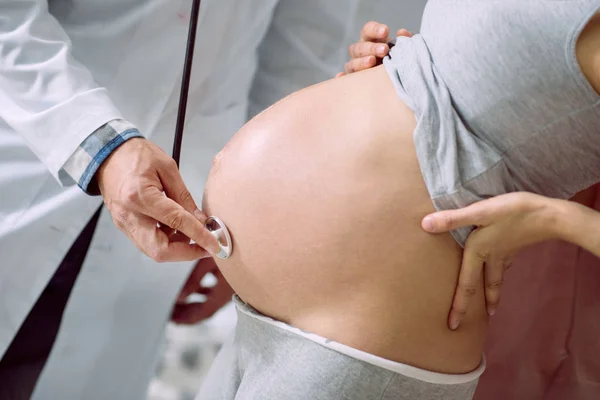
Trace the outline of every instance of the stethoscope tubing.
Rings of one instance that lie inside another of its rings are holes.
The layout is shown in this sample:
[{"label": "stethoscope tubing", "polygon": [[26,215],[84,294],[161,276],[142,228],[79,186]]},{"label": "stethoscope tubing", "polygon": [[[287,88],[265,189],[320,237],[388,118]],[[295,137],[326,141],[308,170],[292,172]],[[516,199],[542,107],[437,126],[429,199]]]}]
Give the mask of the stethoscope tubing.
[{"label": "stethoscope tubing", "polygon": [[[172,156],[179,168],[183,133],[187,108],[187,105],[195,45],[201,0],[193,0],[190,15],[190,19],[182,79],[176,125],[173,145]],[[219,227],[211,232],[219,243],[220,250],[215,256],[222,259],[227,259],[231,254],[233,247],[232,239],[226,226],[217,216],[210,216],[205,223],[205,226],[215,224]],[[226,240],[226,245],[221,244],[221,240]]]}]

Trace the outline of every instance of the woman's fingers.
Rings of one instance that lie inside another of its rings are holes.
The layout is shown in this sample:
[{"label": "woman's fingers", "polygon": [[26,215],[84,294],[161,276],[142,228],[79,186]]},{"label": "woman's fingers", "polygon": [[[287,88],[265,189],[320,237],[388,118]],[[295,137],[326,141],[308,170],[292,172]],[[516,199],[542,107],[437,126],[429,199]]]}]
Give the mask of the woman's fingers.
[{"label": "woman's fingers", "polygon": [[441,233],[467,226],[486,226],[503,219],[511,215],[528,213],[532,208],[532,205],[539,204],[540,197],[528,193],[518,192],[514,192],[479,201],[461,209],[447,210],[433,213],[426,216],[422,221],[422,228],[428,232],[433,233]]},{"label": "woman's fingers", "polygon": [[[509,268],[512,256],[523,247],[555,237],[551,223],[543,214],[548,211],[548,199],[526,192],[515,192],[498,196],[475,203],[462,209],[442,211],[428,215],[422,221],[423,230],[433,233],[445,232],[468,226],[478,226],[468,238],[465,247],[459,280],[448,321],[449,327],[454,330],[459,326],[470,304],[479,290],[483,288],[488,314],[493,315],[497,309],[505,270]],[[486,284],[481,283],[482,269],[486,269],[482,276]],[[477,301],[481,301],[481,296],[477,296]]]},{"label": "woman's fingers", "polygon": [[491,259],[487,262],[484,270],[486,306],[488,315],[493,316],[495,313],[499,303],[501,287],[503,283],[504,275],[505,270],[510,266],[510,258],[506,257],[491,257]]},{"label": "woman's fingers", "polygon": [[387,25],[379,23],[375,21],[371,21],[364,25],[361,31],[360,38],[361,41],[370,42],[386,42],[389,34],[389,29]]},{"label": "woman's fingers", "polygon": [[[389,40],[389,29],[387,25],[372,21],[364,25],[362,29],[359,42],[352,44],[349,48],[349,52],[351,59],[344,67],[344,72],[337,73],[336,78],[355,72],[371,68],[381,63],[381,60],[388,55],[390,48],[388,44]],[[402,36],[411,37],[413,34],[405,29],[399,29],[396,36]]]},{"label": "woman's fingers", "polygon": [[413,33],[403,28],[397,31],[396,36],[412,37],[413,35]]},{"label": "woman's fingers", "polygon": [[498,209],[495,198],[481,201],[460,209],[448,210],[441,211],[430,214],[423,218],[422,223],[422,228],[426,231],[432,233],[441,233],[450,231],[469,226],[484,226],[489,224],[492,219],[496,216]]},{"label": "woman's fingers", "polygon": [[353,59],[345,64],[344,69],[345,74],[348,74],[356,72],[367,69],[372,67],[376,65],[376,60],[375,56],[368,56],[366,57]]},{"label": "woman's fingers", "polygon": [[384,43],[364,42],[353,43],[349,48],[349,54],[352,59],[362,58],[369,56],[375,56],[379,58],[383,58],[388,54],[389,50],[388,45]]},{"label": "woman's fingers", "polygon": [[463,256],[463,260],[459,276],[458,283],[448,321],[449,328],[453,330],[457,329],[461,322],[475,296],[482,286],[481,280],[482,276],[482,271],[489,256],[489,253],[482,251],[481,247],[477,246],[476,235],[476,230],[467,242]]}]

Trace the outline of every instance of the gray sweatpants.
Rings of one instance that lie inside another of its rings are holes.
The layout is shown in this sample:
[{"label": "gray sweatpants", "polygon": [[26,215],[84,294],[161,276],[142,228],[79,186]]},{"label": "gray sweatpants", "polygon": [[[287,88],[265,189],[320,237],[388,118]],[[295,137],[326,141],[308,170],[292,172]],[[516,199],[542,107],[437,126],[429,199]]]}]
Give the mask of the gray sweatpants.
[{"label": "gray sweatpants", "polygon": [[236,330],[223,346],[212,367],[196,400],[337,400],[395,400],[400,399],[463,400],[472,398],[480,375],[484,369],[484,363],[475,371],[462,375],[450,375],[434,373],[380,358],[303,331],[262,315],[234,296],[238,317]]}]

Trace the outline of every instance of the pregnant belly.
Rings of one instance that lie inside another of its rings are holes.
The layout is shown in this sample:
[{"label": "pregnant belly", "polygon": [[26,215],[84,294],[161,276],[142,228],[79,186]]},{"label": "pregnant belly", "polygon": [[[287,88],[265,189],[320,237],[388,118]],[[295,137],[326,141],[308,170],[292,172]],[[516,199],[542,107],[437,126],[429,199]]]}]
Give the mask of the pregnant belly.
[{"label": "pregnant belly", "polygon": [[239,296],[264,314],[359,349],[397,361],[440,372],[456,373],[470,371],[479,365],[486,321],[482,296],[458,332],[448,331],[446,322],[460,266],[461,250],[449,235],[431,236],[420,230],[420,219],[433,209],[419,169],[412,139],[415,122],[414,114],[397,97],[386,73],[381,67],[317,85],[287,97],[258,116],[241,129],[215,160],[206,188],[203,207],[207,214],[218,215],[228,225],[235,243],[231,259],[218,261],[220,269]]}]

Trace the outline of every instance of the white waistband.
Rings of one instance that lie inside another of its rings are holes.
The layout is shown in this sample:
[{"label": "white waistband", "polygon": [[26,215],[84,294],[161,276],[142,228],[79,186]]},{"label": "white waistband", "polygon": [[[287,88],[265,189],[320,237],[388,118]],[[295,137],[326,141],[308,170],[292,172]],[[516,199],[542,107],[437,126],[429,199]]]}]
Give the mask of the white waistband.
[{"label": "white waistband", "polygon": [[479,366],[473,371],[463,374],[446,374],[433,372],[418,368],[405,364],[389,360],[339,343],[313,333],[307,332],[282,322],[263,315],[257,311],[238,297],[234,296],[233,301],[238,311],[252,318],[274,326],[303,337],[318,344],[353,358],[402,375],[411,378],[434,384],[459,384],[471,382],[479,378],[484,371],[486,366],[485,356],[482,354],[482,360]]}]

